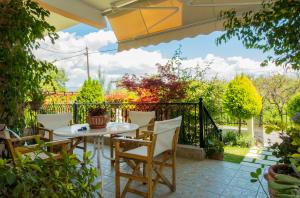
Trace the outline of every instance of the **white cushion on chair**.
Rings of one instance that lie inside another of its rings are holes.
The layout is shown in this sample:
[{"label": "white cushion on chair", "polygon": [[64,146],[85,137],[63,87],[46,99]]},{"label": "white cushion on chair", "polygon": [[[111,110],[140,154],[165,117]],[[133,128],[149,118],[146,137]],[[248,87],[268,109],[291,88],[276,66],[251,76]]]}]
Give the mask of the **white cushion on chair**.
[{"label": "white cushion on chair", "polygon": [[146,158],[147,154],[147,147],[145,146],[139,146],[141,147],[137,147],[137,148],[126,151],[125,153],[137,155],[141,156],[145,156]]}]

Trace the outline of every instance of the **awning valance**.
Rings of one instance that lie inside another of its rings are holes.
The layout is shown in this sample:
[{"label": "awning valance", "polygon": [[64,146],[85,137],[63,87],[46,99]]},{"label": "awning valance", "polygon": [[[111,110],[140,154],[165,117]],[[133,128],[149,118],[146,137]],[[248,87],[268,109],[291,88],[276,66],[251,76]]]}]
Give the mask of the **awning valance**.
[{"label": "awning valance", "polygon": [[153,45],[174,40],[179,40],[188,37],[193,37],[202,34],[206,34],[223,29],[223,21],[218,20],[219,16],[221,10],[235,9],[238,13],[246,11],[259,9],[260,2],[247,0],[247,2],[240,0],[231,1],[221,0],[192,1],[176,0],[154,0],[152,1],[144,1],[135,3],[114,13],[108,14],[107,16],[119,42],[119,51],[133,48],[137,48],[142,46]]}]

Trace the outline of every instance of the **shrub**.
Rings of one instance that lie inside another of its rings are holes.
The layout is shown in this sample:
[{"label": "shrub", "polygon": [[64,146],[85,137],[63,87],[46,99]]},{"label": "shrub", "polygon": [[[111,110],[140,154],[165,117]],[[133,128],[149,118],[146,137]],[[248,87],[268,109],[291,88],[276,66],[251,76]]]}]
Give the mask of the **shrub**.
[{"label": "shrub", "polygon": [[89,79],[85,81],[76,99],[78,103],[99,103],[104,102],[104,96],[102,87],[100,83],[96,80]]},{"label": "shrub", "polygon": [[262,108],[262,99],[261,97],[254,86],[251,81],[247,76],[243,75],[235,77],[229,84],[223,97],[223,104],[224,108],[229,115],[233,117],[235,117],[239,119],[239,135],[241,132],[241,121],[252,117],[259,114]]},{"label": "shrub", "polygon": [[233,146],[237,145],[237,134],[235,132],[231,131],[230,131],[226,133],[223,138],[223,142],[227,145],[229,145]]},{"label": "shrub", "polygon": [[247,134],[242,134],[237,136],[237,146],[248,148],[252,146],[254,144],[254,140],[251,135],[252,134],[245,133]]},{"label": "shrub", "polygon": [[0,158],[0,197],[60,197],[64,198],[87,197],[97,197],[101,195],[97,191],[101,187],[100,183],[96,183],[96,179],[98,175],[98,172],[96,168],[92,167],[92,161],[89,159],[92,153],[88,153],[84,156],[84,160],[80,167],[75,155],[65,154],[63,155],[62,159],[58,160],[53,159],[46,151],[41,151],[51,158],[48,160],[43,160],[39,158],[32,160],[28,157],[25,158],[18,155],[18,160],[15,166],[8,164],[6,160]]},{"label": "shrub", "polygon": [[298,113],[300,113],[300,93],[298,93],[294,95],[290,100],[287,105],[287,112],[290,117],[292,117],[296,115]]},{"label": "shrub", "polygon": [[281,158],[279,162],[283,163],[290,164],[290,157],[292,154],[297,152],[297,150],[298,146],[292,144],[293,140],[291,136],[281,133],[280,136],[280,137],[282,140],[282,142],[280,143],[276,143],[271,146],[272,149],[274,150],[272,154],[278,158]]},{"label": "shrub", "polygon": [[214,154],[223,154],[224,152],[224,143],[221,141],[213,139],[214,140],[208,140],[208,143],[206,151],[207,156],[210,157]]}]

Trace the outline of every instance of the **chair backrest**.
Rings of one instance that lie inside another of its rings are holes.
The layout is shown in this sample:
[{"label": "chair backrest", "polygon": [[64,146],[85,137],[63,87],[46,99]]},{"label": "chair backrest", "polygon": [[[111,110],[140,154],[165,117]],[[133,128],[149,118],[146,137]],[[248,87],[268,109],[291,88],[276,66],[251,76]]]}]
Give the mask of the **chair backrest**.
[{"label": "chair backrest", "polygon": [[59,128],[64,127],[69,125],[72,119],[72,114],[70,113],[61,113],[59,114],[39,114],[37,115],[37,119],[38,123],[42,124],[44,128],[46,128],[52,130]]},{"label": "chair backrest", "polygon": [[146,112],[140,111],[129,111],[129,118],[131,122],[132,123],[136,124],[140,126],[140,130],[147,130],[147,126],[150,122],[152,119],[154,122],[155,116],[155,111]]},{"label": "chair backrest", "polygon": [[171,150],[173,149],[173,145],[174,137],[176,130],[180,128],[182,120],[182,116],[180,116],[178,117],[173,119],[161,121],[156,121],[154,125],[154,133],[156,136],[156,140],[154,148],[154,153],[153,151],[154,156],[158,155],[164,152],[164,151]]}]

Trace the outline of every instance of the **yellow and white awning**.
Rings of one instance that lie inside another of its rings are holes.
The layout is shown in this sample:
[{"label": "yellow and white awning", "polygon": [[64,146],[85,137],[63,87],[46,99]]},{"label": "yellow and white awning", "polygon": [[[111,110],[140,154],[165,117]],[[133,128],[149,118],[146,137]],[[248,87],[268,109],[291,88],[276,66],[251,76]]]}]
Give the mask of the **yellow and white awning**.
[{"label": "yellow and white awning", "polygon": [[[39,0],[43,6],[51,11],[51,16],[49,20],[54,25],[59,28],[64,28],[80,22],[96,27],[100,29],[105,27],[105,21],[104,16],[106,16],[119,42],[119,51],[144,46],[157,44],[174,40],[179,40],[188,37],[193,37],[202,34],[206,34],[223,29],[223,21],[218,20],[220,12],[225,10],[234,9],[239,13],[252,10],[257,11],[260,7],[261,1],[255,0]],[[62,20],[56,19],[58,14],[68,20]]]}]

